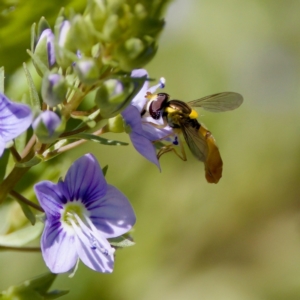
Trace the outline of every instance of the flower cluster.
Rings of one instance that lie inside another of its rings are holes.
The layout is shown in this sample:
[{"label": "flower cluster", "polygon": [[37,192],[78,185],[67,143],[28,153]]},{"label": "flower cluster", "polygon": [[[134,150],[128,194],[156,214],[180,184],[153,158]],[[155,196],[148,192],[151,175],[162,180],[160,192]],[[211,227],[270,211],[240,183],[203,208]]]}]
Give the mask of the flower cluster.
[{"label": "flower cluster", "polygon": [[[13,197],[20,203],[25,215],[33,225],[36,221],[32,208],[44,211],[44,229],[41,239],[41,251],[46,264],[52,273],[73,272],[80,261],[93,270],[105,273],[113,271],[115,249],[135,244],[128,234],[137,219],[127,198],[117,189],[107,183],[99,164],[94,156],[89,153],[76,160],[66,173],[64,180],[54,183],[43,178],[43,171],[38,176],[42,179],[35,179],[34,191],[40,206],[26,198],[26,190],[15,191],[16,185],[32,179],[29,170],[36,165],[49,160],[86,142],[90,141],[109,146],[127,144],[102,137],[105,132],[127,132],[136,150],[160,169],[154,142],[164,140],[172,141],[177,137],[162,117],[154,120],[144,113],[150,101],[155,101],[157,89],[164,88],[165,81],[162,77],[159,83],[150,87],[148,73],[142,67],[153,58],[157,48],[157,38],[163,27],[164,22],[161,16],[166,1],[157,1],[151,5],[146,1],[137,2],[133,0],[123,1],[99,1],[93,0],[88,2],[85,14],[71,14],[69,18],[63,13],[59,14],[53,30],[43,16],[37,26],[32,26],[31,48],[28,52],[37,73],[41,78],[41,85],[36,87],[29,70],[24,63],[24,69],[28,84],[29,96],[23,98],[26,104],[11,101],[4,93],[0,93],[0,154],[3,158],[3,164],[10,164],[3,173],[0,183],[0,204],[9,197]],[[4,86],[4,69],[0,68],[0,88]]]}]

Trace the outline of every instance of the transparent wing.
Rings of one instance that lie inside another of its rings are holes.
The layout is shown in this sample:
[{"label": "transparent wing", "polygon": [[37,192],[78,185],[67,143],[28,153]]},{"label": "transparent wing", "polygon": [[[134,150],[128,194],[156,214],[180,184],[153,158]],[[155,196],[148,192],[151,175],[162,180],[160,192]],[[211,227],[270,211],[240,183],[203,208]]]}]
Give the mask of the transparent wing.
[{"label": "transparent wing", "polygon": [[193,127],[187,123],[183,122],[180,122],[182,132],[186,142],[187,142],[189,148],[194,156],[199,160],[203,162],[205,161],[207,157],[208,149],[207,143],[204,137],[199,133],[199,129],[197,129]]},{"label": "transparent wing", "polygon": [[204,109],[208,111],[215,112],[222,112],[236,109],[237,108],[241,105],[243,101],[243,97],[239,94],[234,92],[222,92],[224,93],[219,93],[211,95],[192,101],[188,102],[188,106],[189,105],[193,107],[201,107]]}]

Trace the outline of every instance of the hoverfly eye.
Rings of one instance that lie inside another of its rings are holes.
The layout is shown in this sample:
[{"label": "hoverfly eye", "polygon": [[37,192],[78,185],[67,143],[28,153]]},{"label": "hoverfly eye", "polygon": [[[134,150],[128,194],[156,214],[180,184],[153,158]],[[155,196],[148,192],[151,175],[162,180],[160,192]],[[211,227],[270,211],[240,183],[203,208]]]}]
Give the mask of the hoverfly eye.
[{"label": "hoverfly eye", "polygon": [[164,93],[158,93],[157,96],[160,97],[164,97],[166,101],[167,100],[168,100],[170,96],[168,95],[170,94]]},{"label": "hoverfly eye", "polygon": [[149,113],[153,119],[157,120],[158,119],[161,117],[166,102],[168,101],[169,95],[165,93],[159,93],[158,95],[157,93],[157,98],[153,100],[152,101],[149,106]]}]

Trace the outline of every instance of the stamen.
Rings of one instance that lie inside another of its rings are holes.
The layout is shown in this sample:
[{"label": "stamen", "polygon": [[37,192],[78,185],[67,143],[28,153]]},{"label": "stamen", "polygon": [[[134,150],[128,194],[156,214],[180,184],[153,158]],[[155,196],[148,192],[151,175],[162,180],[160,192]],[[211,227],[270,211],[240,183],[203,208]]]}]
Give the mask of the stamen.
[{"label": "stamen", "polygon": [[149,88],[148,91],[153,94],[154,94],[154,93],[158,88],[162,88],[161,89],[165,87],[165,83],[166,81],[164,77],[161,77],[159,83]]},{"label": "stamen", "polygon": [[160,81],[160,87],[161,89],[165,87],[165,83],[166,81],[164,77],[161,77],[159,83]]},{"label": "stamen", "polygon": [[91,249],[96,250],[97,248],[97,241],[96,240],[92,235],[90,239],[91,245]]},{"label": "stamen", "polygon": [[[95,250],[98,249],[105,255],[113,254],[115,250],[111,247],[112,250],[101,247],[101,241],[105,241],[104,240],[98,233],[96,228],[87,215],[86,217],[86,214],[81,215],[83,216],[85,220],[84,221],[76,214],[73,215],[78,223],[78,226],[76,226],[74,220],[71,221],[73,226],[80,227],[80,229],[81,233],[85,233],[85,234],[89,233],[90,237],[89,240],[91,249]],[[78,228],[74,228],[77,233],[78,233]]]},{"label": "stamen", "polygon": [[[91,222],[90,218],[88,218],[85,214],[84,216],[85,220],[88,224],[89,227],[94,234],[97,235],[98,230],[97,229],[93,223]],[[110,254],[112,255],[115,251],[115,249],[111,247],[109,250],[105,249],[101,247],[100,246],[100,250],[106,255]]]},{"label": "stamen", "polygon": [[178,145],[179,144],[178,139],[178,138],[176,135],[172,143],[175,145]]}]

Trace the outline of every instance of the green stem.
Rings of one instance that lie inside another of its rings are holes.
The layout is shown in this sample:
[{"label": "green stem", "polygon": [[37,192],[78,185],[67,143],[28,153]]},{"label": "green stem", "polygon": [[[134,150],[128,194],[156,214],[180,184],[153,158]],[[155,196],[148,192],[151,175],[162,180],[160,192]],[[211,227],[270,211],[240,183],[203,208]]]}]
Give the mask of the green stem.
[{"label": "green stem", "polygon": [[32,252],[41,252],[41,248],[39,247],[22,247],[6,246],[0,246],[0,251],[15,251]]},{"label": "green stem", "polygon": [[[63,146],[58,149],[48,153],[46,157],[45,155],[45,159],[48,159],[62,153],[72,149],[82,144],[83,144],[89,140],[85,140],[81,139],[81,140],[76,141],[65,146]],[[104,133],[105,133],[104,127],[92,133],[97,136],[98,136]]]},{"label": "green stem", "polygon": [[29,154],[36,142],[36,136],[34,133],[33,136],[32,136],[22,152],[21,157],[24,158],[28,155],[29,155]]},{"label": "green stem", "polygon": [[17,162],[21,161],[22,158],[21,157],[15,147],[16,146],[12,146],[10,149],[12,155],[15,159]]},{"label": "green stem", "polygon": [[13,190],[12,190],[8,193],[12,196],[22,202],[32,207],[37,210],[38,210],[42,212],[44,212],[44,211],[41,206],[38,205],[27,199],[23,196],[17,192]]},{"label": "green stem", "polygon": [[5,199],[6,199],[7,195],[14,187],[23,176],[29,171],[30,167],[25,168],[21,168],[15,167],[14,168],[11,172],[3,181],[0,185],[0,204],[2,204]]}]

